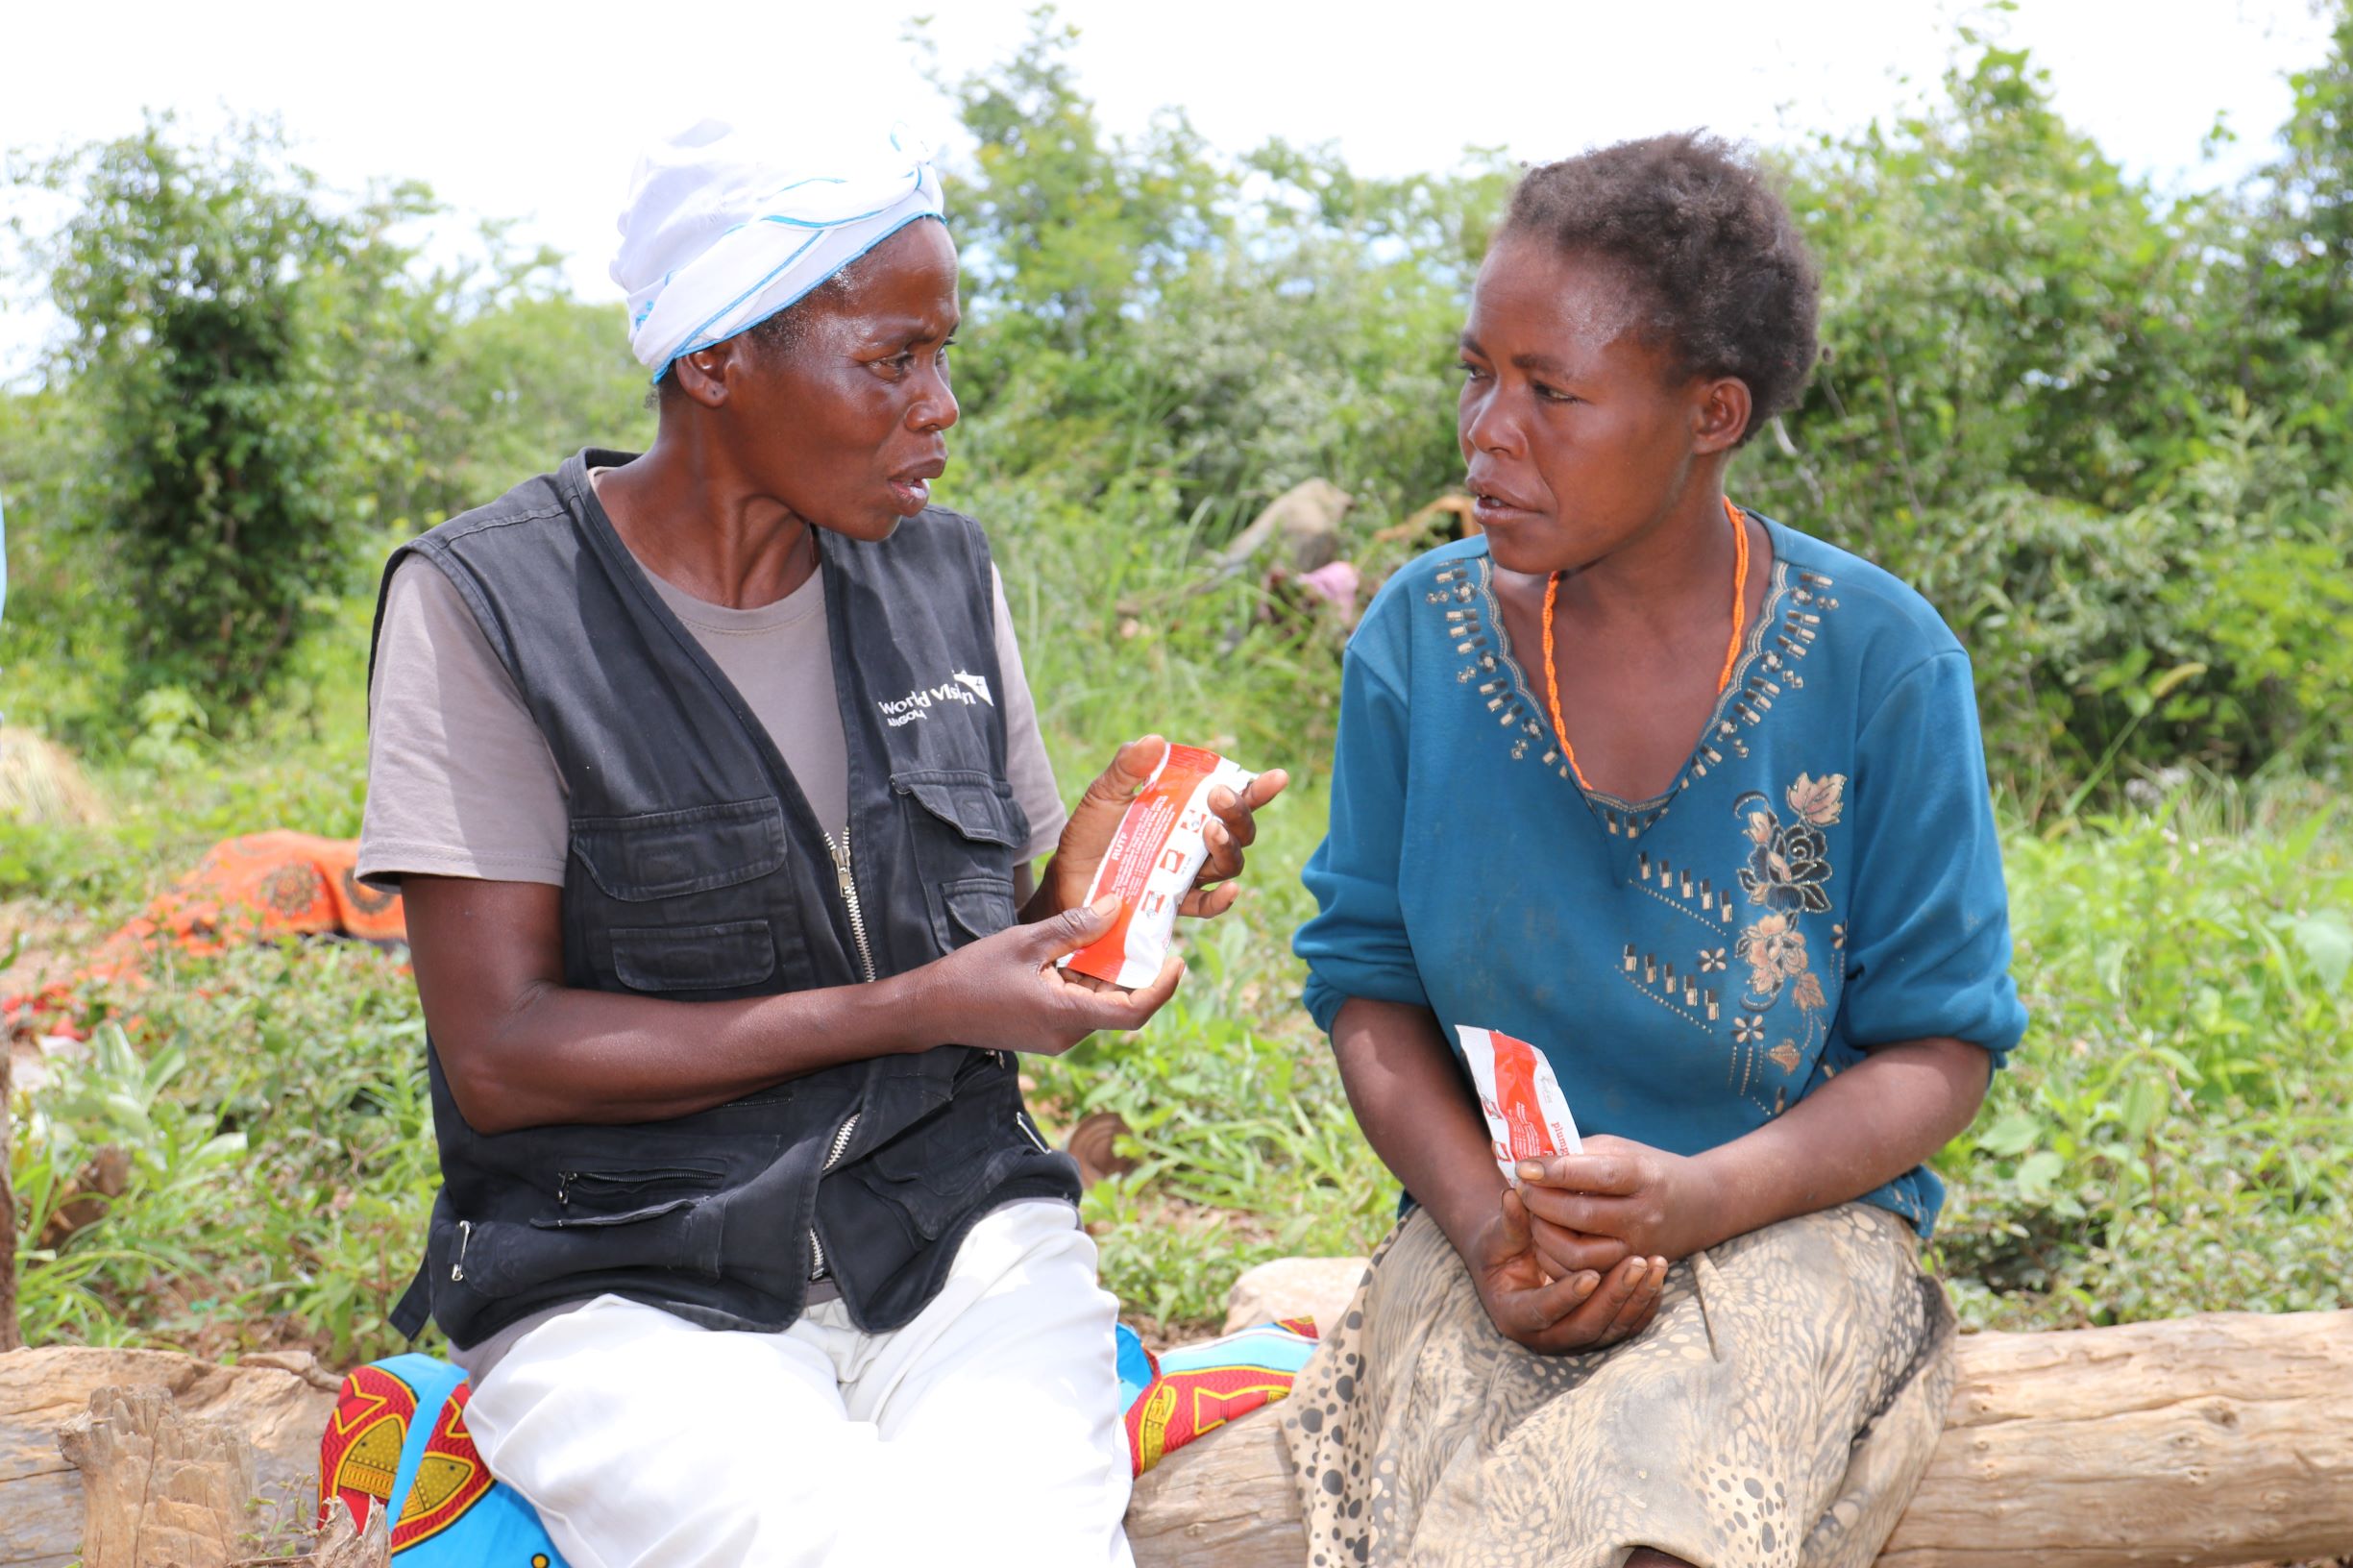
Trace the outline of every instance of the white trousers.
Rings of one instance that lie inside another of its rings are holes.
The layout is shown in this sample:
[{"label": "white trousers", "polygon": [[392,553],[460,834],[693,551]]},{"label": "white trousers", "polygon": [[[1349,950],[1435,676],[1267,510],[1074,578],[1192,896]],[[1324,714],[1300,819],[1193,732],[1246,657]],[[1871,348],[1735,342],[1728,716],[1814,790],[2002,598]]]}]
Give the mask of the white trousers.
[{"label": "white trousers", "polygon": [[1115,1301],[1096,1285],[1096,1250],[1066,1203],[1027,1200],[990,1213],[967,1236],[941,1293],[904,1329],[871,1335],[853,1329],[840,1301],[821,1303],[782,1334],[706,1331],[661,1311],[606,1295],[521,1337],[471,1393],[467,1423],[491,1472],[528,1498],[573,1568],[882,1568],[935,1563],[1077,1568],[1132,1568],[1122,1525],[1132,1481],[1113,1348]]}]

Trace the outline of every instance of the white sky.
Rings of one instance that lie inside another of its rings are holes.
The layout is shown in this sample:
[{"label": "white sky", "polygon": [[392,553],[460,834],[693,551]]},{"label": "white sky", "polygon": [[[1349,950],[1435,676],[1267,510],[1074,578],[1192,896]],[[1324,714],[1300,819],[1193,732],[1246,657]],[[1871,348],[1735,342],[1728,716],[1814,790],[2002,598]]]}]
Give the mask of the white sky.
[{"label": "white sky", "polygon": [[[1213,146],[1238,153],[1270,136],[1336,143],[1354,167],[1383,175],[1448,167],[1466,144],[1502,145],[1517,158],[1552,158],[1599,142],[1697,124],[1775,143],[1883,119],[1934,85],[1962,22],[1973,20],[2031,48],[2054,77],[2059,109],[2132,169],[2181,187],[2222,184],[2263,159],[2290,103],[2286,74],[2323,58],[2328,21],[2306,0],[2022,0],[2006,17],[1952,0],[1442,0],[1436,5],[1310,4],[1287,0],[1066,0],[1061,14],[1083,32],[1076,58],[1082,83],[1114,131],[1134,131],[1160,106],[1181,106]],[[0,148],[50,147],[131,131],[144,107],[178,109],[198,128],[235,113],[279,113],[311,167],[345,187],[377,176],[420,177],[457,210],[453,229],[482,215],[525,219],[518,235],[567,252],[574,289],[587,298],[618,298],[604,275],[616,212],[637,147],[705,116],[754,118],[776,106],[888,108],[943,146],[958,137],[945,105],[913,72],[900,0],[523,4],[513,0],[415,0],[390,9],[247,0],[0,0]],[[951,75],[1000,60],[1025,29],[1022,0],[920,0],[936,12],[934,34]],[[22,375],[56,320],[22,281],[0,281],[0,380]],[[2242,139],[2209,163],[2199,147],[2219,113]],[[42,211],[0,189],[0,211]]]}]

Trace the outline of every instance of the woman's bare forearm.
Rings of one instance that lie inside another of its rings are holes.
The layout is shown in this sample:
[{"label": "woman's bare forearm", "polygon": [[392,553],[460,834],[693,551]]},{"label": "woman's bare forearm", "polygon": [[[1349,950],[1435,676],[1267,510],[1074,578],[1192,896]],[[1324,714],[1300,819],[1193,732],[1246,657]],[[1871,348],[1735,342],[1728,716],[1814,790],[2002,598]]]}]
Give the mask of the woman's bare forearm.
[{"label": "woman's bare forearm", "polygon": [[1183,968],[1172,956],[1152,982],[1133,990],[1075,985],[1055,967],[1058,959],[1104,936],[1117,906],[1111,899],[986,936],[910,970],[878,981],[726,1001],[699,1002],[570,988],[563,983],[559,889],[546,885],[412,876],[404,885],[419,995],[451,1088],[468,1123],[486,1133],[563,1123],[635,1123],[685,1115],[826,1067],[953,1042],[1002,1052],[1059,1054],[1098,1029],[1140,1029],[1174,992]]},{"label": "woman's bare forearm", "polygon": [[469,1122],[484,1133],[564,1123],[632,1123],[667,1119],[706,1110],[776,1084],[846,1063],[935,1045],[895,981],[885,981],[725,1002],[687,1002],[536,985],[503,1019],[473,1025],[462,1041],[436,1038],[446,1066],[466,1062],[464,1074],[452,1069],[452,1085]]},{"label": "woman's bare forearm", "polygon": [[1434,1015],[1427,1008],[1351,997],[1334,1018],[1332,1041],[1349,1101],[1367,1139],[1385,1163],[1460,1251],[1495,1214],[1506,1185],[1495,1164],[1483,1117],[1464,1088]]},{"label": "woman's bare forearm", "polygon": [[1707,1244],[1861,1197],[1925,1162],[1970,1124],[1989,1084],[1990,1061],[1984,1049],[1953,1039],[1929,1039],[1878,1048],[1802,1099],[1786,1113],[1742,1138],[1696,1156],[1715,1198]]},{"label": "woman's bare forearm", "polygon": [[715,1106],[779,1082],[851,1061],[923,1048],[936,1028],[915,973],[876,983],[728,1001],[694,1002],[568,988],[561,983],[559,890],[543,885],[412,876],[404,882],[404,910],[421,1001],[453,1094],[469,1123],[483,1133],[563,1123],[621,1123],[666,1119]]}]

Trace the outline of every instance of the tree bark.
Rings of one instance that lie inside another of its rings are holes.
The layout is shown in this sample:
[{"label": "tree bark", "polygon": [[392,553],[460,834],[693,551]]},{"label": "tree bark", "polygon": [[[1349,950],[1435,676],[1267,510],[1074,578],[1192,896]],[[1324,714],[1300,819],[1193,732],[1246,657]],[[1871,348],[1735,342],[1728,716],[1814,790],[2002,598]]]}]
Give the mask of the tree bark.
[{"label": "tree bark", "polygon": [[252,1443],[228,1422],[181,1414],[168,1388],[147,1385],[101,1388],[91,1396],[88,1410],[61,1432],[58,1447],[81,1474],[85,1510],[81,1552],[84,1568],[141,1568],[169,1563],[174,1568],[227,1568],[242,1552],[256,1466]]},{"label": "tree bark", "polygon": [[[2353,1554],[2353,1311],[2271,1315],[2230,1313],[2069,1333],[1969,1335],[1959,1340],[1960,1381],[1929,1468],[1879,1560],[1880,1568],[1985,1568],[2031,1561],[2078,1568],[2203,1568]],[[1276,1404],[1173,1454],[1138,1482],[1127,1526],[1139,1568],[1299,1568],[1306,1552]]]}]

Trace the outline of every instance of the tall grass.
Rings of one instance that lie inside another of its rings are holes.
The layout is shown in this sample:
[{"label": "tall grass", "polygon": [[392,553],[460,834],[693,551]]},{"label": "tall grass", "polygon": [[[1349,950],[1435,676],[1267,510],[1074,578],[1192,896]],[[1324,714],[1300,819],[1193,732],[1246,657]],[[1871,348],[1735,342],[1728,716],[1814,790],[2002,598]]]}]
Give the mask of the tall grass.
[{"label": "tall grass", "polygon": [[2353,834],[2335,794],[2291,780],[2242,787],[2205,780],[2152,807],[2013,832],[2007,851],[2021,981],[2035,1019],[2033,1036],[1973,1129],[1942,1162],[1960,1180],[1942,1252],[1973,1319],[1989,1323],[2104,1322],[2206,1309],[2284,1310],[2344,1304],[2353,1258],[2353,1148],[2344,1108],[2353,1096]]}]

